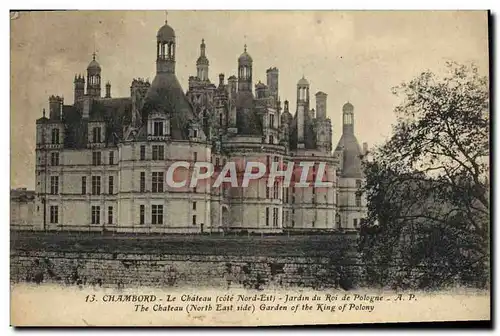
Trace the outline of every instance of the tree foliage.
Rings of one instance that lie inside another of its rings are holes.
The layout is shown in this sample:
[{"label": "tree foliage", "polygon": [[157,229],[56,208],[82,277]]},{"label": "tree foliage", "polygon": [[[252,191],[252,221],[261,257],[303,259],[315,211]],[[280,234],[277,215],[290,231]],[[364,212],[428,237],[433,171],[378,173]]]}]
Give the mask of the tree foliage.
[{"label": "tree foliage", "polygon": [[489,253],[489,94],[487,77],[481,76],[475,65],[462,65],[448,62],[446,75],[440,76],[428,71],[394,89],[394,93],[403,99],[396,109],[397,119],[391,138],[372,153],[372,159],[365,163],[366,185],[369,213],[366,223],[362,228],[360,248],[366,265],[366,277],[371,284],[390,285],[394,287],[412,287],[429,288],[457,284],[483,286],[487,284]]}]

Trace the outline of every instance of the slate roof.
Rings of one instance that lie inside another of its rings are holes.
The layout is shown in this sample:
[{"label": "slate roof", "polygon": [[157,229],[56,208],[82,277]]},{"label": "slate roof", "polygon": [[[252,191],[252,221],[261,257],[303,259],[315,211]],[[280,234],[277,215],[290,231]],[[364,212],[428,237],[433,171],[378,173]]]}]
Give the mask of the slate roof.
[{"label": "slate roof", "polygon": [[237,115],[236,122],[239,135],[263,135],[263,127],[261,118],[257,114],[255,108],[254,99],[253,95],[251,91],[238,91],[236,98],[236,111]]},{"label": "slate roof", "polygon": [[94,100],[91,105],[88,120],[82,119],[83,111],[83,106],[80,102],[75,105],[63,105],[63,120],[43,118],[37,119],[37,123],[47,123],[52,122],[64,124],[65,134],[64,143],[64,147],[78,149],[87,147],[88,131],[88,122],[97,121],[101,121],[106,123],[105,138],[109,145],[115,145],[118,138],[123,138],[123,126],[130,122],[131,104],[131,98],[105,98]]},{"label": "slate roof", "polygon": [[362,178],[363,175],[362,170],[361,157],[362,153],[361,148],[354,134],[350,132],[343,132],[336,149],[336,151],[342,151],[342,169],[341,171],[342,177],[357,178]]},{"label": "slate roof", "polygon": [[10,192],[10,199],[16,201],[21,202],[25,202],[33,200],[35,196],[35,191],[33,190],[28,190],[25,188],[20,188],[18,189],[11,189]]},{"label": "slate roof", "polygon": [[172,27],[171,27],[165,22],[164,26],[161,27],[158,31],[157,36],[157,40],[160,41],[170,41],[175,40],[175,32]]},{"label": "slate roof", "polygon": [[142,111],[143,123],[145,127],[148,114],[154,111],[163,111],[171,114],[171,138],[174,140],[189,140],[189,125],[195,118],[192,107],[183,91],[179,82],[174,73],[158,73],[152,83],[147,93],[144,106]]}]

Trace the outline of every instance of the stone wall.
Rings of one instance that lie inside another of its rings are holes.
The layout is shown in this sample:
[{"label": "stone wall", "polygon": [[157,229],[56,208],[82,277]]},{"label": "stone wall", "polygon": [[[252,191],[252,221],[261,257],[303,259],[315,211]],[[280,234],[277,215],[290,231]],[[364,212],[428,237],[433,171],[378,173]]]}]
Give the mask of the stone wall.
[{"label": "stone wall", "polygon": [[350,289],[357,286],[361,267],[357,259],[349,258],[349,262],[323,257],[288,256],[284,257],[205,255],[145,254],[121,253],[88,253],[57,251],[32,251],[12,250],[11,255],[11,282],[25,282],[88,285],[117,288],[148,286],[155,287],[210,287],[263,289],[268,288],[304,287],[317,289],[324,288],[337,288]]}]

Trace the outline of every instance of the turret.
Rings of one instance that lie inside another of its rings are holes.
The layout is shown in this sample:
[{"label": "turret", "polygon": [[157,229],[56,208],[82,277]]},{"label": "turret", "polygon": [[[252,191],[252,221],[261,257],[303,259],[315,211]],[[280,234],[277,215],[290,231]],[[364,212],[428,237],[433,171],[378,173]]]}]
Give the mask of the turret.
[{"label": "turret", "polygon": [[96,60],[96,55],[94,52],[92,61],[89,64],[87,68],[87,95],[88,95],[94,98],[98,98],[101,97],[101,67]]},{"label": "turret", "polygon": [[168,24],[166,19],[165,24],[160,28],[157,34],[157,46],[156,57],[157,73],[175,73],[175,50],[176,46],[175,37],[175,31]]},{"label": "turret", "polygon": [[204,81],[208,81],[209,60],[206,56],[206,47],[204,39],[202,39],[202,41],[200,45],[200,55],[196,62],[197,72],[197,76],[199,80]]},{"label": "turret", "polygon": [[354,108],[352,104],[348,102],[343,106],[343,133],[346,134],[354,134]]},{"label": "turret", "polygon": [[252,91],[252,67],[253,61],[251,57],[247,51],[247,45],[244,46],[244,51],[238,59],[238,91]]}]

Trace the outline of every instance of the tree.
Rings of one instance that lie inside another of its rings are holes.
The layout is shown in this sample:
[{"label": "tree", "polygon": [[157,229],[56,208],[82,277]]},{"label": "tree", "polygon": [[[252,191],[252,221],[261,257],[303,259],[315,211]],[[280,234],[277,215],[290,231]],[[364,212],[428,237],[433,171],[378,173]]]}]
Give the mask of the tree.
[{"label": "tree", "polygon": [[427,70],[414,79],[395,88],[394,93],[403,98],[402,102],[395,110],[398,118],[390,139],[372,153],[372,161],[365,163],[366,183],[365,190],[367,194],[369,214],[361,233],[361,250],[366,266],[366,274],[369,282],[400,287],[439,287],[457,283],[478,286],[487,285],[489,258],[489,95],[487,78],[480,75],[476,65],[461,65],[449,62],[447,66],[447,75],[440,77]]}]

